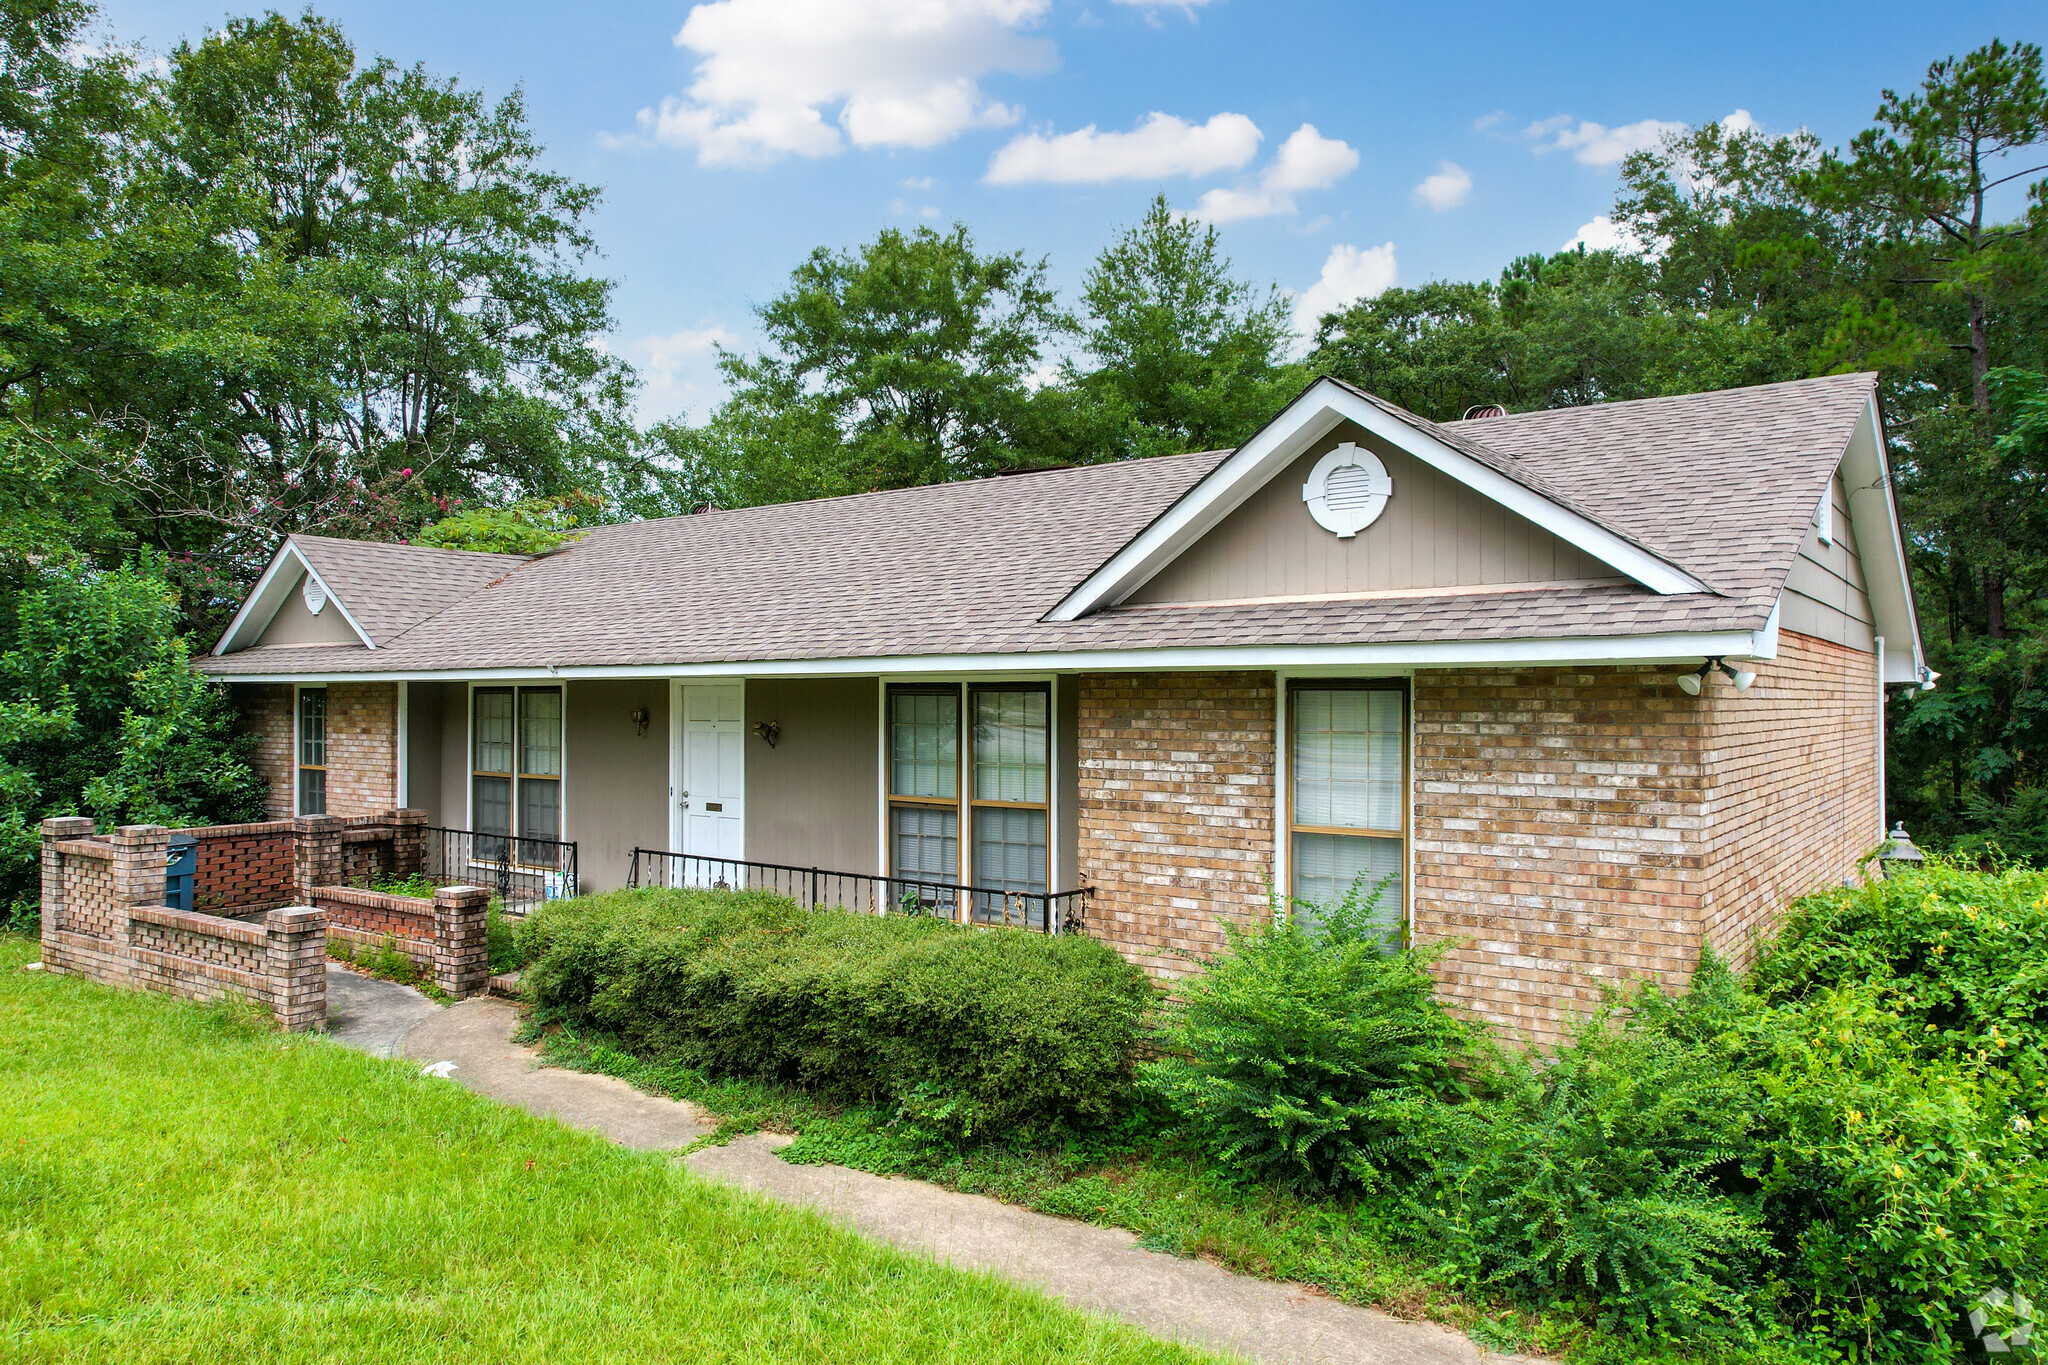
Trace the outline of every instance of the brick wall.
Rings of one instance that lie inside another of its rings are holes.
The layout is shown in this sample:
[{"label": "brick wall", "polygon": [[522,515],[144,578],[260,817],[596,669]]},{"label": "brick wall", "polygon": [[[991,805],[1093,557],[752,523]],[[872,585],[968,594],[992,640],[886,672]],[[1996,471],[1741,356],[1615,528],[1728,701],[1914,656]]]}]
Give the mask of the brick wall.
[{"label": "brick wall", "polygon": [[293,688],[288,684],[234,684],[233,689],[244,728],[257,737],[258,744],[250,762],[268,785],[265,815],[272,820],[290,819],[294,807]]},{"label": "brick wall", "polygon": [[1088,929],[1155,974],[1172,977],[1189,971],[1189,962],[1174,949],[1208,955],[1222,946],[1218,917],[1249,924],[1267,914],[1274,841],[1275,787],[1275,681],[1272,673],[1089,675],[1078,679],[1079,862],[1082,879],[1095,893],[1086,913]]},{"label": "brick wall", "polygon": [[325,1018],[324,922],[319,912],[302,906],[271,910],[258,923],[163,907],[168,829],[154,826],[123,827],[109,836],[92,836],[88,818],[57,818],[42,825],[42,960],[48,969],[117,985],[166,991],[202,1001],[237,993],[262,1003],[288,1029],[316,1028]]},{"label": "brick wall", "polygon": [[194,835],[197,858],[194,881],[193,910],[213,914],[228,914],[279,907],[292,903],[295,897],[293,825],[290,818],[268,822],[198,828],[183,832]]},{"label": "brick wall", "polygon": [[[330,814],[349,816],[384,810],[396,804],[397,687],[393,682],[329,683],[328,696],[327,809]],[[243,725],[259,737],[253,764],[270,785],[265,813],[272,819],[288,819],[293,813],[296,776],[294,734],[294,689],[286,684],[237,685]]]},{"label": "brick wall", "polygon": [[1675,668],[1420,671],[1413,680],[1413,932],[1416,943],[1455,942],[1435,967],[1444,998],[1529,1040],[1555,1042],[1561,1021],[1598,998],[1600,984],[1649,975],[1677,985],[1697,962],[1702,912],[1703,829],[1709,796],[1701,761],[1711,700],[1689,698],[1670,681]]},{"label": "brick wall", "polygon": [[431,974],[434,958],[435,919],[433,903],[430,899],[393,895],[349,887],[318,887],[311,893],[311,902],[326,912],[329,941],[346,946],[351,955],[362,948],[376,949],[387,943],[413,960],[422,970]]},{"label": "brick wall", "polygon": [[1880,718],[1875,657],[1825,640],[1784,632],[1778,659],[1758,670],[1758,680],[1746,694],[1712,686],[1707,752],[1710,873],[1705,898],[1706,938],[1716,952],[1742,966],[1751,959],[1758,935],[1768,933],[1784,901],[1853,877],[1857,862],[1881,841],[1883,830],[1878,759]]}]

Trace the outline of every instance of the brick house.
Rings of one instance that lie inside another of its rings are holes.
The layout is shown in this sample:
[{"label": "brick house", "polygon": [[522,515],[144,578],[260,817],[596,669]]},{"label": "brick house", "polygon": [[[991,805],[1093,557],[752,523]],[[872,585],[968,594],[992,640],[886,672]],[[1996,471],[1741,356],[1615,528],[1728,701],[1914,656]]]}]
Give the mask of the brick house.
[{"label": "brick house", "polygon": [[1705,944],[1739,959],[1786,897],[1841,881],[1882,837],[1883,688],[1927,685],[1872,375],[1852,375],[1683,397],[1432,423],[1336,381],[1319,380],[1241,448],[604,527],[536,558],[294,536],[284,543],[203,669],[232,684],[260,737],[276,816],[416,807],[432,826],[499,837],[523,859],[576,840],[584,890],[620,885],[640,849],[668,850],[679,879],[728,881],[808,875],[811,895],[865,876],[961,916],[1072,920],[1164,975],[1220,942],[1219,922],[1269,914],[1269,888],[1321,903],[1363,878],[1391,929],[1455,944],[1438,966],[1446,998],[1539,1041],[1604,981],[1644,974],[1682,981]]}]

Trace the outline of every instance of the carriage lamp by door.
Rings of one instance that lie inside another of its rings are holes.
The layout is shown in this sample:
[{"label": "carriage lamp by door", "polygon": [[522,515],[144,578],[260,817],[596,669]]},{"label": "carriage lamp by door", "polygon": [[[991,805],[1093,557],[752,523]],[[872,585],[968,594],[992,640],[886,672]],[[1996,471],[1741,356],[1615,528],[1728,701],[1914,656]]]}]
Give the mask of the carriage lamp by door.
[{"label": "carriage lamp by door", "polygon": [[778,721],[769,720],[756,723],[753,727],[753,732],[762,738],[771,749],[775,748],[778,742],[781,728]]},{"label": "carriage lamp by door", "polygon": [[648,730],[650,719],[648,710],[644,708],[637,708],[630,712],[630,718],[637,728],[638,734],[645,736]]}]

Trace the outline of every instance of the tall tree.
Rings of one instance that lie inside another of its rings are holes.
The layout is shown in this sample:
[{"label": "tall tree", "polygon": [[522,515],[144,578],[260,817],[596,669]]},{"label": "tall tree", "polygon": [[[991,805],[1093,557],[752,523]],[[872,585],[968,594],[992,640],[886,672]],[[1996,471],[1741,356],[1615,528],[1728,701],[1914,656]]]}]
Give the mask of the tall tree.
[{"label": "tall tree", "polygon": [[793,274],[789,288],[756,311],[769,345],[753,356],[722,352],[719,365],[734,393],[704,429],[668,423],[655,431],[694,499],[729,506],[971,478],[1029,464],[1029,383],[1051,338],[1073,328],[1047,283],[1045,262],[1030,263],[1021,253],[982,254],[965,226],[948,231],[888,229],[854,250],[817,249]]},{"label": "tall tree", "polygon": [[1172,213],[1163,195],[1156,197],[1144,217],[1102,251],[1086,276],[1083,293],[1087,321],[1084,342],[1092,367],[1067,366],[1066,381],[1094,411],[1091,423],[1107,443],[1106,455],[1169,453],[1235,445],[1253,433],[1306,378],[1286,363],[1285,353],[1292,340],[1286,302],[1270,285],[1263,293],[1234,275],[1215,228]]}]

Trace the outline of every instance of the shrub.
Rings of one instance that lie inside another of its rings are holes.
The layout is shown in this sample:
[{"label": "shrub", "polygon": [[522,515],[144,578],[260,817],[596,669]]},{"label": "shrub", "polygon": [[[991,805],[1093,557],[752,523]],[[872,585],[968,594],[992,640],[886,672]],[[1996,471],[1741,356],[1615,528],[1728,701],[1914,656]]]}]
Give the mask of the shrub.
[{"label": "shrub", "polygon": [[1159,1035],[1165,1056],[1143,1068],[1144,1083],[1176,1112],[1214,1158],[1233,1170],[1314,1189],[1377,1185],[1386,1175],[1413,1173],[1407,1140],[1417,1099],[1459,1090],[1457,1065],[1467,1045],[1467,1030],[1432,999],[1433,981],[1415,953],[1388,951],[1383,935],[1371,927],[1373,900],[1353,893],[1312,927],[1281,913],[1248,932],[1225,924],[1228,949],[1183,983],[1168,1005]]},{"label": "shrub", "polygon": [[1550,1059],[1504,1052],[1491,1057],[1481,1096],[1468,1105],[1428,1110],[1435,1180],[1421,1185],[1409,1204],[1461,1279],[1507,1287],[1528,1301],[1587,1301],[1609,1328],[1686,1337],[1748,1335],[1753,1313],[1745,1296],[1756,1283],[1767,1237],[1749,1201],[1730,1195],[1721,1179],[1736,1170],[1752,1108],[1752,1081],[1731,1067],[1731,1044],[1720,1026],[1742,1013],[1743,994],[1725,968],[1709,959],[1691,993],[1675,1001],[1648,987],[1589,1018]]},{"label": "shrub", "polygon": [[1097,940],[969,928],[927,919],[807,910],[760,892],[636,891],[547,905],[533,912],[519,934],[532,960],[525,979],[538,1007],[572,1024],[604,1031],[641,1056],[681,1062],[712,1074],[781,1080],[867,1102],[883,1102],[918,1130],[955,1139],[1105,1122],[1115,1118],[1132,1094],[1137,1025],[1153,993],[1143,974]]}]

